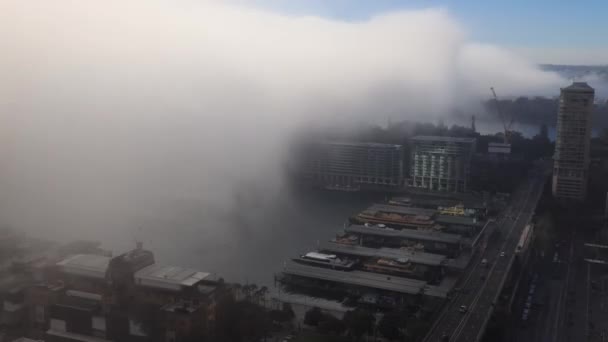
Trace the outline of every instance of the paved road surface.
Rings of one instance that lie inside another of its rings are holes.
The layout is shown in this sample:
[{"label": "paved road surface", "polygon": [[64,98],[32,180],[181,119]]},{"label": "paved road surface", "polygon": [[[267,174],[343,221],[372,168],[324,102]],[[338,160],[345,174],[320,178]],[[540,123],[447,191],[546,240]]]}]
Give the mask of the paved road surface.
[{"label": "paved road surface", "polygon": [[[514,252],[521,233],[526,225],[531,219],[543,189],[546,173],[540,168],[534,168],[529,177],[515,192],[512,197],[511,203],[504,211],[504,215],[495,223],[488,227],[488,236],[493,237],[492,233],[494,229],[500,233],[499,238],[489,238],[486,250],[479,254],[471,261],[473,265],[463,283],[464,293],[457,294],[446,306],[438,318],[424,341],[428,342],[443,341],[474,341],[481,337],[493,308],[493,304],[500,293],[503,284],[514,257]],[[458,312],[461,305],[468,306],[468,312],[464,313]],[[486,268],[480,262],[485,257],[489,262]],[[501,251],[506,255],[500,256]]]}]

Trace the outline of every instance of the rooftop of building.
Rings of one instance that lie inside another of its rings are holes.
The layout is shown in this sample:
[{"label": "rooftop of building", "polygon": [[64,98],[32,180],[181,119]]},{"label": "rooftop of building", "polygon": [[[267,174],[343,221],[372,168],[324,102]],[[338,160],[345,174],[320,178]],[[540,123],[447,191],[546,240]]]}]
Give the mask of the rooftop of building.
[{"label": "rooftop of building", "polygon": [[416,136],[412,138],[410,139],[414,141],[434,142],[432,141],[443,142],[452,142],[469,143],[473,143],[477,140],[475,138],[463,137],[440,136],[426,136],[422,135],[420,136]]},{"label": "rooftop of building", "polygon": [[64,272],[69,274],[100,279],[104,279],[105,278],[109,263],[111,258],[107,256],[96,255],[92,254],[77,254],[68,257],[56,264]]},{"label": "rooftop of building", "polygon": [[570,91],[594,92],[594,89],[585,82],[573,82],[571,85],[564,88],[561,90]]},{"label": "rooftop of building", "polygon": [[401,206],[397,205],[383,204],[374,204],[366,209],[365,211],[371,211],[375,212],[379,211],[381,212],[396,213],[406,215],[419,216],[423,216],[429,218],[433,217],[437,212],[436,210],[411,207]]},{"label": "rooftop of building", "polygon": [[283,274],[323,280],[333,282],[389,291],[415,295],[415,294],[426,293],[432,296],[437,296],[444,297],[445,295],[437,291],[425,292],[430,288],[425,281],[418,280],[375,273],[362,271],[349,271],[347,277],[343,271],[304,265],[291,262],[284,267]]},{"label": "rooftop of building", "polygon": [[324,141],[318,142],[318,144],[328,145],[345,146],[362,147],[385,148],[402,148],[402,145],[394,144],[390,144],[371,142],[361,142],[339,141],[333,141],[328,140]]},{"label": "rooftop of building", "polygon": [[318,250],[325,251],[334,253],[351,255],[356,256],[370,257],[387,258],[398,260],[401,259],[415,264],[419,264],[431,266],[440,266],[448,259],[442,255],[417,251],[407,249],[385,248],[372,248],[355,245],[349,245],[332,242],[322,243]]},{"label": "rooftop of building", "polygon": [[218,279],[216,275],[211,273],[203,272],[193,269],[176,266],[168,266],[156,264],[153,264],[142,269],[136,272],[135,275],[136,284],[143,286],[154,288],[174,291],[178,291],[183,288],[192,287],[203,281],[208,282],[216,282]]},{"label": "rooftop of building", "polygon": [[461,216],[445,215],[437,215],[435,218],[435,222],[440,224],[457,225],[477,227],[482,227],[485,223],[472,217]]},{"label": "rooftop of building", "polygon": [[346,305],[339,301],[331,300],[323,298],[315,297],[310,296],[298,293],[290,293],[282,291],[270,294],[271,300],[280,303],[287,303],[305,306],[306,307],[317,307],[321,309],[336,312],[340,312],[344,313],[348,311],[352,310],[352,307]]},{"label": "rooftop of building", "polygon": [[75,308],[81,311],[91,312],[95,312],[101,310],[101,306],[100,301],[93,299],[87,298],[80,296],[67,295],[63,296],[54,304],[55,306],[53,310],[56,312],[61,310],[61,308]]},{"label": "rooftop of building", "polygon": [[387,237],[391,237],[416,240],[421,241],[429,241],[453,244],[460,244],[463,240],[461,236],[456,234],[452,234],[433,231],[426,231],[411,229],[406,229],[398,230],[385,228],[381,228],[376,226],[352,225],[344,229],[348,233],[363,234]]},{"label": "rooftop of building", "polygon": [[[66,331],[60,331],[52,328],[47,330],[46,334],[55,338],[60,338],[57,340],[64,341],[70,341],[91,342],[110,342],[112,341],[98,337],[85,335]],[[58,339],[53,339],[56,340]]]},{"label": "rooftop of building", "polygon": [[477,209],[486,207],[482,200],[474,199],[462,199],[442,198],[434,196],[423,196],[419,195],[414,197],[395,197],[390,200],[390,203],[394,205],[407,206],[414,208],[418,206],[433,207],[437,208],[442,207],[452,207],[458,205],[463,205],[464,208]]}]

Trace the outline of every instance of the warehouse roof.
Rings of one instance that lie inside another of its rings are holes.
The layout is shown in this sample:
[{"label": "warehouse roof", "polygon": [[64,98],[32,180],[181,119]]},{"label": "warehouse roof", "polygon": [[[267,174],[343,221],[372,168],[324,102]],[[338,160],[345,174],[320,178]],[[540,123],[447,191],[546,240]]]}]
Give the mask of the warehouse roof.
[{"label": "warehouse roof", "polygon": [[410,229],[397,230],[375,227],[376,226],[369,227],[358,225],[351,225],[344,230],[349,233],[364,234],[380,236],[391,237],[423,241],[432,241],[445,243],[458,244],[462,242],[462,236],[455,234],[444,233],[433,231],[426,231]]},{"label": "warehouse roof", "polygon": [[372,248],[354,245],[349,245],[331,242],[322,244],[318,250],[341,254],[345,254],[357,256],[372,257],[398,259],[407,259],[410,263],[434,266],[440,266],[446,259],[446,257],[442,255],[396,248]]},{"label": "warehouse roof", "polygon": [[283,271],[284,274],[323,280],[327,281],[359,286],[409,294],[417,294],[423,293],[428,284],[424,281],[386,275],[375,273],[359,271],[342,271],[305,265],[294,263],[287,264]]},{"label": "warehouse roof", "polygon": [[396,205],[378,204],[374,204],[366,209],[365,211],[378,211],[392,213],[396,213],[406,215],[424,216],[431,217],[438,212],[436,211],[438,210],[409,207],[402,206]]},{"label": "warehouse roof", "polygon": [[94,278],[103,279],[105,278],[109,263],[111,258],[106,256],[87,254],[77,254],[68,257],[56,264],[64,272],[70,274]]},{"label": "warehouse roof", "polygon": [[185,287],[191,287],[204,280],[209,281],[216,281],[217,277],[210,273],[202,272],[192,269],[175,266],[166,266],[157,264],[153,264],[142,269],[136,272],[135,275],[136,284],[149,287],[168,290],[177,291]]}]

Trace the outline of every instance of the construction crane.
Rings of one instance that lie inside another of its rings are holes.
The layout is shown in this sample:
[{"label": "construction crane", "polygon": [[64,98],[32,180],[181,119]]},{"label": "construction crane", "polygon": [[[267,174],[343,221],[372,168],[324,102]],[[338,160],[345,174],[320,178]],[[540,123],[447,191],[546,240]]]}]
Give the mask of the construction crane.
[{"label": "construction crane", "polygon": [[494,98],[497,111],[500,118],[502,122],[504,130],[504,143],[506,144],[510,144],[511,128],[514,122],[514,121],[513,117],[507,124],[507,120],[504,114],[501,110],[499,102],[495,91],[493,87],[489,87],[492,93]]}]

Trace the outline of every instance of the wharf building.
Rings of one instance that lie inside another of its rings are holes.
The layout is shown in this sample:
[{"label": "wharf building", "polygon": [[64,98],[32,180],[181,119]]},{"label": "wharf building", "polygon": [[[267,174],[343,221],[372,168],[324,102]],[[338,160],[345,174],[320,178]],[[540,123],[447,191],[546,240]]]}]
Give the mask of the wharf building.
[{"label": "wharf building", "polygon": [[[385,243],[375,246],[363,244],[361,238],[374,237],[377,229],[379,234],[386,232],[400,232],[386,229],[351,226],[346,229],[346,234],[338,236],[333,240],[319,245],[316,252],[310,252],[286,262],[277,279],[288,293],[323,294],[324,298],[332,298],[341,302],[346,298],[357,301],[357,305],[370,306],[378,308],[393,309],[417,303],[422,296],[428,297],[425,305],[432,307],[446,299],[452,290],[455,278],[445,276],[448,259],[446,255],[427,253],[416,247],[405,247],[400,244],[402,236],[390,236],[400,241],[395,244]],[[434,239],[446,243],[459,244],[459,236],[438,234]],[[423,232],[420,241],[428,240],[428,236]],[[415,234],[415,230],[404,230]],[[378,235],[383,238],[387,236]]]},{"label": "wharf building", "polygon": [[[478,211],[462,207],[445,207],[439,206],[439,209],[430,209],[411,207],[393,204],[375,204],[350,218],[350,223],[355,225],[376,226],[379,228],[389,228],[407,230],[416,230],[420,232],[442,232],[459,234],[470,237],[476,235],[483,226],[483,221],[477,219],[477,215]],[[402,203],[398,202],[393,201],[393,203]]]},{"label": "wharf building", "polygon": [[333,254],[341,258],[350,258],[356,260],[360,263],[362,269],[367,271],[424,280],[434,283],[438,282],[443,278],[444,272],[443,268],[447,261],[447,257],[443,255],[423,252],[408,248],[389,248],[385,247],[373,248],[350,244],[338,243],[334,240],[320,245],[318,249],[323,253]]},{"label": "wharf building", "polygon": [[304,181],[315,186],[333,190],[353,191],[364,190],[401,190],[403,186],[403,162],[404,154],[402,145],[371,143],[346,142],[318,142],[301,144],[294,156],[295,163],[294,172]]},{"label": "wharf building", "polygon": [[337,238],[336,241],[340,243],[350,243],[354,245],[366,246],[374,248],[384,247],[397,248],[411,248],[415,250],[444,255],[450,257],[457,257],[466,246],[467,248],[468,240],[457,234],[445,233],[437,231],[424,231],[408,229],[398,230],[383,227],[367,225],[352,225],[344,229],[346,234]]},{"label": "wharf building", "polygon": [[476,140],[473,138],[469,138],[438,136],[415,136],[411,141],[410,177],[409,186],[417,189],[438,192],[445,192],[460,193],[469,191],[470,183],[471,161],[476,149]]},{"label": "wharf building", "polygon": [[[388,202],[389,205],[393,205],[414,208],[430,209],[438,211],[440,214],[467,217],[475,217],[483,220],[487,214],[487,206],[485,202],[478,198],[471,196],[471,198],[455,198],[431,196],[422,195],[422,196],[411,197],[399,196],[391,198]],[[466,196],[463,194],[459,194],[459,197]]]},{"label": "wharf building", "polygon": [[571,85],[561,89],[557,122],[557,128],[552,185],[552,195],[558,199],[582,201],[586,198],[590,159],[589,155],[593,105],[594,101],[594,89],[584,82],[575,82]]}]

